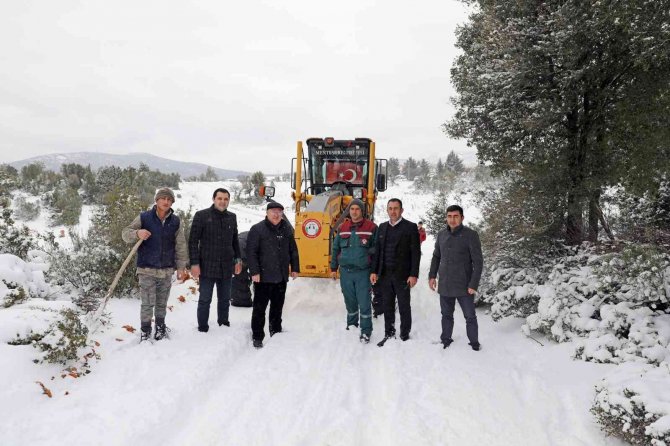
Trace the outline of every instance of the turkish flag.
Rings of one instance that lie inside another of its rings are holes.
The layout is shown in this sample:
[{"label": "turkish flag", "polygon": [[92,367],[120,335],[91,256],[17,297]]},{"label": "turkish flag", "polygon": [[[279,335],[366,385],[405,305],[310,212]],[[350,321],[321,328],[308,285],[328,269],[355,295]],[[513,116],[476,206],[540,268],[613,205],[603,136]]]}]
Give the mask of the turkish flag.
[{"label": "turkish flag", "polygon": [[363,184],[364,179],[363,176],[363,166],[352,162],[341,162],[336,161],[327,163],[326,182],[330,184],[338,181],[342,181],[354,184]]}]

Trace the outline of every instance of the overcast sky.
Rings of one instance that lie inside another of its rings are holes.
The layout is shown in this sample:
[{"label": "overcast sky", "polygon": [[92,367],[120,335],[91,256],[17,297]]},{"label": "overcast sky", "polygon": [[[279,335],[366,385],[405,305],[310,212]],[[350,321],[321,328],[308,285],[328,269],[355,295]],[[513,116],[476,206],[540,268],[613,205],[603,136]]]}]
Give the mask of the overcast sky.
[{"label": "overcast sky", "polygon": [[201,162],[223,168],[288,172],[296,141],[314,137],[334,136],[338,139],[368,137],[376,141],[378,157],[444,158],[452,148],[471,164],[475,161],[474,151],[463,142],[448,139],[439,126],[454,113],[449,99],[454,93],[448,75],[456,53],[454,30],[467,19],[467,7],[458,1],[430,0],[412,3],[397,1],[257,1],[233,2],[211,1],[22,1],[0,2],[0,146],[3,163],[49,153],[87,151],[115,153],[146,152],[174,159]]}]

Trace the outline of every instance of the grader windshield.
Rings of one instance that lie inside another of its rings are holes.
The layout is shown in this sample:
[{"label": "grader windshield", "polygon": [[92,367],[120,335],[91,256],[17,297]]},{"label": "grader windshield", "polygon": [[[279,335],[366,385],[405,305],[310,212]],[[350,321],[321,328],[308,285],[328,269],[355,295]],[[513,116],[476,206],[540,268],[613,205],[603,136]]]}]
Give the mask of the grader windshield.
[{"label": "grader windshield", "polygon": [[352,195],[355,189],[367,187],[370,162],[370,140],[366,139],[346,140],[335,140],[331,138],[319,139],[314,138],[307,141],[308,151],[308,172],[310,188],[310,193],[315,195],[333,188],[341,189],[347,195]]}]

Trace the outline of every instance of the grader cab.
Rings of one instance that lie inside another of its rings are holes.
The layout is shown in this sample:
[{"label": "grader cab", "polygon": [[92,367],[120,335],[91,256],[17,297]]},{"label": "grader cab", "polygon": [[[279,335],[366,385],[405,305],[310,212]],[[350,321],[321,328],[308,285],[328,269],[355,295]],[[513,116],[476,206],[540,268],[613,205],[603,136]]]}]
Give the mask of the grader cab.
[{"label": "grader cab", "polygon": [[365,204],[364,217],[374,219],[374,208],[378,192],[386,190],[387,180],[387,160],[375,158],[375,142],[366,138],[358,138],[351,140],[338,140],[330,138],[311,138],[306,141],[307,150],[306,157],[302,141],[297,143],[297,157],[292,160],[292,195],[295,205],[295,237],[300,255],[301,277],[329,277],[329,266],[332,243],[339,225],[347,218],[350,204],[353,199],[358,198]]}]

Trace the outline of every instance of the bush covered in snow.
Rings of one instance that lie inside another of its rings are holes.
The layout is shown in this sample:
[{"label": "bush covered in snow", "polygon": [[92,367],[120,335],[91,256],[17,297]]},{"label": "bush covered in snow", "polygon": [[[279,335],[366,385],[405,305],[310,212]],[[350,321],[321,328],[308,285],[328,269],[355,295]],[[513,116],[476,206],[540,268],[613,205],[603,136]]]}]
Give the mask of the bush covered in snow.
[{"label": "bush covered in snow", "polygon": [[80,319],[79,313],[72,309],[67,308],[59,311],[59,318],[55,321],[42,333],[30,332],[30,334],[24,337],[18,335],[15,339],[9,342],[12,345],[31,345],[42,352],[40,356],[35,362],[44,362],[65,364],[79,358],[79,350],[87,346],[88,332],[87,328]]},{"label": "bush covered in snow", "polygon": [[670,380],[670,366],[667,362],[658,367],[636,363],[627,363],[620,366],[604,379],[596,387],[596,398],[591,411],[596,417],[605,432],[611,435],[620,437],[632,444],[649,445],[665,445],[670,444],[670,388],[668,384]]},{"label": "bush covered in snow", "polygon": [[28,294],[26,293],[25,289],[14,282],[9,282],[2,278],[2,282],[7,291],[5,292],[4,299],[2,303],[3,308],[8,308],[14,305],[25,302],[28,298]]},{"label": "bush covered in snow", "polygon": [[16,208],[16,217],[21,220],[25,221],[29,221],[33,220],[39,216],[40,212],[40,208],[39,203],[34,203],[27,201],[25,197],[21,196],[15,199],[14,204]]},{"label": "bush covered in snow", "polygon": [[524,334],[537,330],[556,342],[574,341],[574,357],[586,361],[626,365],[621,370],[629,370],[634,363],[644,371],[643,380],[640,373],[628,373],[625,386],[608,378],[597,388],[597,401],[592,410],[607,433],[619,436],[635,444],[665,444],[658,441],[670,441],[670,393],[650,392],[647,387],[658,382],[670,383],[670,307],[670,256],[653,245],[622,244],[593,246],[586,244],[579,247],[558,247],[551,256],[534,256],[535,265],[523,268],[497,264],[490,273],[483,291],[485,300],[490,303],[493,317],[497,319],[507,316],[525,316]]},{"label": "bush covered in snow", "polygon": [[12,209],[5,208],[0,211],[0,253],[5,253],[14,255],[22,259],[26,259],[29,251],[36,248],[37,244],[29,229],[25,226],[18,227],[12,217]]},{"label": "bush covered in snow", "polygon": [[[50,260],[50,267],[47,272],[47,277],[51,282],[60,286],[70,295],[73,303],[86,313],[96,310],[107,291],[123,259],[100,238],[92,237],[83,237],[73,234],[72,239],[73,245],[71,249],[61,247],[53,242],[49,251]],[[120,292],[127,292],[134,284],[124,282],[116,289]]]}]

